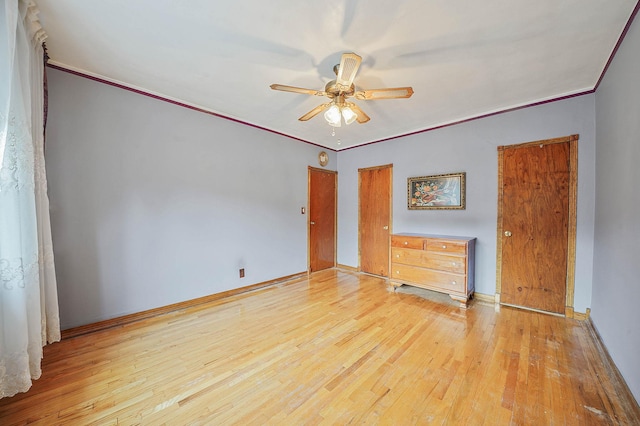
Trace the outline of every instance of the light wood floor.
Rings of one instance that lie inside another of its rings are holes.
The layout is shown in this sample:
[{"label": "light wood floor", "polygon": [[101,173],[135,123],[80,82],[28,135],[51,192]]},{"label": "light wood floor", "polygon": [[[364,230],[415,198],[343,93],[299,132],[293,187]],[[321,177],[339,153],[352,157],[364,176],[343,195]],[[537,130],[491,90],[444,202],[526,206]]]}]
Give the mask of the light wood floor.
[{"label": "light wood floor", "polygon": [[392,293],[383,279],[330,269],[313,275],[310,280],[304,278],[165,315],[71,339],[45,347],[42,376],[28,393],[0,400],[0,425],[36,423],[50,425],[166,424],[171,425],[198,424],[392,424],[539,425],[640,424],[637,405],[611,371],[586,323],[547,315],[473,302],[468,310],[462,310],[448,298],[426,292],[428,298],[402,291]]}]

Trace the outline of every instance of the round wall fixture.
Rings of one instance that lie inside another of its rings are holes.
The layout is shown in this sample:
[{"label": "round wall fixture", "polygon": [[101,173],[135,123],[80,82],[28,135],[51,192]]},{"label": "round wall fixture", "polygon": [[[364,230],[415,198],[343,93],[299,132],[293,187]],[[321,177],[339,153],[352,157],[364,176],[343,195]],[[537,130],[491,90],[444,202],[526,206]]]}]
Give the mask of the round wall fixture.
[{"label": "round wall fixture", "polygon": [[320,165],[320,166],[325,167],[328,163],[329,159],[328,154],[324,151],[323,151],[319,153],[318,157],[318,161]]}]

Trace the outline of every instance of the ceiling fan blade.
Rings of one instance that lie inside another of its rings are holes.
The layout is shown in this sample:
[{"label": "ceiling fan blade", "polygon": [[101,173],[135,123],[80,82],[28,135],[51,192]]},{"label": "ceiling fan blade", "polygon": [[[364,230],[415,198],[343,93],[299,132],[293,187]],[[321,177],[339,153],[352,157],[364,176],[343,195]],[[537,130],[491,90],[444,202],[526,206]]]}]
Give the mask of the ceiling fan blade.
[{"label": "ceiling fan blade", "polygon": [[314,117],[326,109],[331,105],[331,102],[319,105],[307,113],[302,116],[297,120],[301,121],[306,121]]},{"label": "ceiling fan blade", "polygon": [[342,56],[341,61],[339,65],[336,82],[340,90],[348,91],[351,86],[362,61],[361,57],[354,53],[344,53]]},{"label": "ceiling fan blade", "polygon": [[356,115],[356,121],[361,124],[368,122],[371,118],[359,108],[356,104],[352,103],[348,103],[348,107],[352,109],[352,110]]},{"label": "ceiling fan blade", "polygon": [[389,99],[406,98],[411,97],[414,92],[412,87],[401,87],[397,88],[376,89],[357,91],[355,94],[356,99],[363,100]]},{"label": "ceiling fan blade", "polygon": [[297,87],[278,84],[273,84],[269,87],[274,90],[289,92],[319,96],[325,96],[325,91],[319,91],[311,89],[301,88]]}]

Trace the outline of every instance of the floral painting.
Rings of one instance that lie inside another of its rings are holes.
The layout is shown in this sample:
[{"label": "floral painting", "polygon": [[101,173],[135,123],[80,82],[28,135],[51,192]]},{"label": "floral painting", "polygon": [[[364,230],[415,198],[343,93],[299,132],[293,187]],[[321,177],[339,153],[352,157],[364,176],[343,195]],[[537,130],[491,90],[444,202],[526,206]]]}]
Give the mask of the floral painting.
[{"label": "floral painting", "polygon": [[408,209],[465,209],[465,172],[458,173],[408,178]]}]

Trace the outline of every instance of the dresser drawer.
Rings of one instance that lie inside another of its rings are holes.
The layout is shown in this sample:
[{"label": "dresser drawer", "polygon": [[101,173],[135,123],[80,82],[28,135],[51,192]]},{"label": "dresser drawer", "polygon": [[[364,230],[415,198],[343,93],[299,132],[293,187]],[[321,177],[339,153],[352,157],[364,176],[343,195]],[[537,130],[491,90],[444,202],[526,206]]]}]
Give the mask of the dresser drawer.
[{"label": "dresser drawer", "polygon": [[450,240],[438,239],[430,239],[426,241],[426,250],[433,252],[445,253],[452,254],[465,255],[467,243],[463,241]]},{"label": "dresser drawer", "polygon": [[392,250],[392,265],[401,264],[416,266],[461,274],[466,274],[466,258],[463,256],[458,256],[435,253],[430,253],[426,251],[398,248],[394,247]]},{"label": "dresser drawer", "polygon": [[392,247],[401,247],[422,250],[425,248],[425,240],[423,237],[405,236],[393,235],[391,239],[391,243]]},{"label": "dresser drawer", "polygon": [[392,270],[392,279],[408,282],[418,286],[422,285],[431,288],[439,289],[449,293],[455,293],[466,294],[466,277],[460,274],[456,274],[421,268],[406,265],[394,264]]}]

